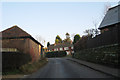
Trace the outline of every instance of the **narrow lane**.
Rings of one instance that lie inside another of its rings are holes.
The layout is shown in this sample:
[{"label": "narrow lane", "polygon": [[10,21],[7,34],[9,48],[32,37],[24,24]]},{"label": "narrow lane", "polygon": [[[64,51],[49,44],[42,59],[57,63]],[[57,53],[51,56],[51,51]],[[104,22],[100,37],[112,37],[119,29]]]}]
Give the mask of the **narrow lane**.
[{"label": "narrow lane", "polygon": [[94,70],[79,64],[69,61],[64,58],[48,58],[48,62],[49,61],[47,65],[46,65],[35,73],[29,76],[29,78],[113,78],[110,76],[105,74]]}]

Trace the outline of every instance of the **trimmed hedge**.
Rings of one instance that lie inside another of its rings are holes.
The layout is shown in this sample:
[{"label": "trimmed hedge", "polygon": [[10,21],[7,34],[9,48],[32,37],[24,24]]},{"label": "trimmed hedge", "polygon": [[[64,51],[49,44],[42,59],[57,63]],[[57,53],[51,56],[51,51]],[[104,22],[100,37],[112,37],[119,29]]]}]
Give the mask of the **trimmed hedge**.
[{"label": "trimmed hedge", "polygon": [[48,52],[46,53],[46,57],[50,58],[53,57],[63,57],[67,55],[66,51],[55,51],[53,52]]},{"label": "trimmed hedge", "polygon": [[3,52],[2,55],[2,71],[4,72],[11,71],[17,69],[19,69],[19,67],[31,61],[32,60],[30,55],[28,54],[21,53],[15,52]]},{"label": "trimmed hedge", "polygon": [[113,67],[117,67],[120,66],[120,64],[118,64],[120,60],[120,54],[119,56],[120,50],[119,52],[120,48],[120,47],[116,46],[109,46],[111,47],[107,47],[97,48],[85,49],[75,53],[73,56],[75,58],[87,61],[97,63],[102,64]]}]

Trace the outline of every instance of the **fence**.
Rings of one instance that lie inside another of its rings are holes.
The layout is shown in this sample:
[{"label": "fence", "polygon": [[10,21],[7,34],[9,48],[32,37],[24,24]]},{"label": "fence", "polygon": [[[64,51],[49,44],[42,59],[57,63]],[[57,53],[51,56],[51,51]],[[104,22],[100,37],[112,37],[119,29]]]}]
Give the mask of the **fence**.
[{"label": "fence", "polygon": [[120,26],[119,28],[117,27],[115,28],[112,29],[112,30],[105,32],[102,34],[96,36],[96,37],[88,39],[86,44],[87,46],[87,48],[93,48],[101,46],[114,44],[118,44],[119,42],[120,34],[119,36],[120,32],[120,28],[119,30]]}]

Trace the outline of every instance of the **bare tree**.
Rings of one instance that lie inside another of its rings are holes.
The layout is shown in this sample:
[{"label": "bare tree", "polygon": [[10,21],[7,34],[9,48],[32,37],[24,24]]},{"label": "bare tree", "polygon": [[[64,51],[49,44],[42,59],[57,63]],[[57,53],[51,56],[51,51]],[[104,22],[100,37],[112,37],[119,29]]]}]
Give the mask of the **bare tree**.
[{"label": "bare tree", "polygon": [[98,23],[96,19],[95,21],[94,19],[93,24],[95,28],[93,31],[94,35],[92,36],[94,37],[99,34],[100,34],[100,32],[97,27]]},{"label": "bare tree", "polygon": [[83,32],[88,36],[93,37],[95,34],[95,29],[88,29]]},{"label": "bare tree", "polygon": [[73,40],[75,35],[77,34],[73,33],[71,35],[72,40]]},{"label": "bare tree", "polygon": [[[94,30],[89,30],[90,33],[92,31],[92,37],[94,37],[99,34],[100,34],[100,32],[97,27],[98,23],[98,21],[96,20],[93,21],[94,29]],[[100,19],[101,20],[102,20],[111,6],[111,4],[110,3],[106,3],[104,6],[103,14],[102,15]],[[94,35],[93,36],[93,34],[94,34]]]},{"label": "bare tree", "polygon": [[43,43],[44,41],[44,47],[46,42],[44,39]]},{"label": "bare tree", "polygon": [[39,35],[35,35],[35,39],[39,42],[45,45],[45,42],[44,38],[41,38],[43,37]]}]

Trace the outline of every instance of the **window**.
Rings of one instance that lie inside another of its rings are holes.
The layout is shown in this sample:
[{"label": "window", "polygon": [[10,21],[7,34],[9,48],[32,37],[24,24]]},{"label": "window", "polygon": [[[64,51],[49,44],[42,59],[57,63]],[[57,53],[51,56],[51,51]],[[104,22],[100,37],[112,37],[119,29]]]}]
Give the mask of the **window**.
[{"label": "window", "polygon": [[58,48],[55,48],[54,51],[58,51]]},{"label": "window", "polygon": [[53,50],[56,51],[56,48]]},{"label": "window", "polygon": [[64,48],[60,48],[60,51],[64,50],[62,49]]},{"label": "window", "polygon": [[70,48],[73,49],[73,46]]},{"label": "window", "polygon": [[74,53],[74,51],[71,52]]},{"label": "window", "polygon": [[68,47],[64,47],[65,51],[66,50],[70,49]]},{"label": "window", "polygon": [[56,51],[58,51],[58,48],[56,48]]}]

